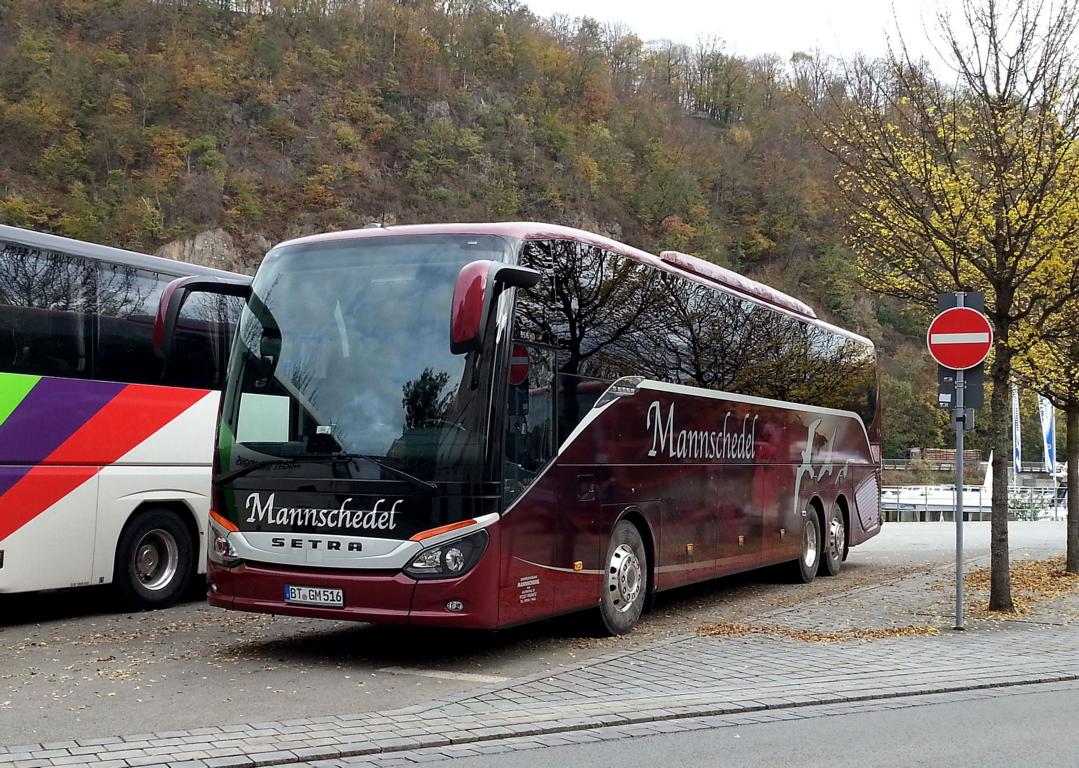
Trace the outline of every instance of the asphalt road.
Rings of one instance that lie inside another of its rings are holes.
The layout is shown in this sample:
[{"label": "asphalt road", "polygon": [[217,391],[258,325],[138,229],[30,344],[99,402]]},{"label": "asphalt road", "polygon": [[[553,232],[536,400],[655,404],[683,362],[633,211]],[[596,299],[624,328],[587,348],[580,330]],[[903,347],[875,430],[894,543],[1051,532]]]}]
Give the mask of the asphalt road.
[{"label": "asphalt road", "polygon": [[1079,760],[1079,733],[1076,729],[1074,713],[1079,710],[1079,683],[1064,691],[1040,692],[1036,687],[1015,689],[1006,696],[953,703],[931,704],[883,712],[863,712],[633,738],[444,761],[453,768],[511,768],[562,765],[584,768],[733,765],[742,768],[770,768],[794,764],[802,768],[893,768],[923,766],[958,768],[984,768],[998,766],[1052,767],[1075,766]]},{"label": "asphalt road", "polygon": [[[575,666],[599,654],[647,647],[668,637],[683,635],[705,622],[740,622],[766,611],[948,564],[954,555],[954,528],[949,524],[888,524],[881,535],[853,551],[840,577],[797,586],[785,582],[782,574],[766,570],[666,593],[634,634],[619,638],[596,638],[588,617],[572,616],[498,633],[435,631],[245,614],[209,608],[198,596],[168,610],[142,614],[116,613],[110,589],[98,588],[56,593],[0,596],[0,744],[40,742],[114,734],[181,729],[222,722],[258,722],[307,716],[391,709],[442,698],[478,685]],[[1015,557],[1040,557],[1063,552],[1064,524],[1043,522],[1012,525],[1012,550]],[[968,555],[977,559],[988,555],[988,523],[967,524]]]}]

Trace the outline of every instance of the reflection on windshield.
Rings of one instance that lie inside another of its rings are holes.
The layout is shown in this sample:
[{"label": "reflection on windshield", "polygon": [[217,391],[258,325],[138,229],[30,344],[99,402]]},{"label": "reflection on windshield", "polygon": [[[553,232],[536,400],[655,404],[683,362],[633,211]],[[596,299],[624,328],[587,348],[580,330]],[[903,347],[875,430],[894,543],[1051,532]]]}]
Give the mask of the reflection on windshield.
[{"label": "reflection on windshield", "polygon": [[460,476],[463,464],[480,464],[483,456],[483,396],[469,385],[475,355],[451,355],[449,346],[450,307],[457,274],[462,266],[477,259],[505,260],[508,246],[499,238],[472,236],[392,237],[380,236],[294,246],[268,255],[255,280],[253,296],[243,313],[223,414],[223,425],[235,439],[229,454],[237,466],[275,456],[350,453],[379,457],[421,478]]}]

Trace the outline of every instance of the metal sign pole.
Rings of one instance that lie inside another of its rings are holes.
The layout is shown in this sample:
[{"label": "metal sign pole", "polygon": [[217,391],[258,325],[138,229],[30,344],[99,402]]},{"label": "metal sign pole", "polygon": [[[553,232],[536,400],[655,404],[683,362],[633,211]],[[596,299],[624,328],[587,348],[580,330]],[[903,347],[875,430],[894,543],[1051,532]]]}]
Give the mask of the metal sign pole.
[{"label": "metal sign pole", "polygon": [[965,420],[964,393],[965,388],[964,371],[958,370],[955,377],[956,409],[955,427],[956,431],[956,510],[955,514],[956,530],[956,618],[955,629],[963,631],[963,528],[964,506],[964,444]]},{"label": "metal sign pole", "polygon": [[[956,433],[956,509],[955,513],[956,533],[956,611],[955,630],[963,630],[963,561],[964,457],[965,407],[965,391],[964,370],[956,370],[955,375],[955,416],[954,421]],[[964,306],[964,294],[960,291],[956,295],[958,308]]]},{"label": "metal sign pole", "polygon": [[984,293],[958,290],[953,293],[939,295],[938,301],[939,312],[929,325],[926,339],[929,352],[938,364],[938,405],[950,409],[956,434],[955,522],[956,526],[956,614],[955,629],[963,630],[963,567],[964,481],[964,432],[973,426],[973,410],[968,412],[968,403],[976,408],[983,404],[983,364],[993,345],[993,328],[984,314]]}]

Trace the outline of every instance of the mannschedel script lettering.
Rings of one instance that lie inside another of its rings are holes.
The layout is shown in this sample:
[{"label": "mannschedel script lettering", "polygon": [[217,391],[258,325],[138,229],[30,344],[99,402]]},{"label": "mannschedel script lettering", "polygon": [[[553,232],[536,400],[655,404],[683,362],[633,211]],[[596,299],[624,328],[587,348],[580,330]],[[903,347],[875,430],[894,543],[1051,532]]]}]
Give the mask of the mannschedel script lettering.
[{"label": "mannschedel script lettering", "polygon": [[379,499],[371,510],[347,508],[354,499],[348,498],[337,508],[327,509],[315,508],[275,507],[275,494],[271,493],[263,503],[260,493],[252,493],[246,498],[245,507],[249,513],[246,522],[286,526],[303,526],[340,529],[370,530],[395,530],[399,504],[404,503],[401,498],[388,505],[387,499]]},{"label": "mannschedel script lettering", "polygon": [[652,430],[653,442],[647,456],[665,455],[670,458],[713,459],[733,459],[752,460],[756,458],[755,427],[759,417],[755,414],[746,414],[742,419],[732,418],[732,411],[726,411],[720,430],[676,430],[675,404],[671,403],[664,419],[660,401],[653,401],[649,407],[646,418],[646,429]]}]

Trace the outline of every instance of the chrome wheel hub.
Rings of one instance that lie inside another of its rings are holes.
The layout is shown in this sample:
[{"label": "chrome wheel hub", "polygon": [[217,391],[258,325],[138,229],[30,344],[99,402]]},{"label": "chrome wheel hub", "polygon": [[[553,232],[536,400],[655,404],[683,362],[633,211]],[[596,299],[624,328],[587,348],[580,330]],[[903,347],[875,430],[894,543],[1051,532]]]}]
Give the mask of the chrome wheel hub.
[{"label": "chrome wheel hub", "polygon": [[136,577],[145,589],[156,591],[165,588],[172,580],[178,570],[179,562],[179,551],[177,543],[171,533],[162,529],[153,529],[142,537],[135,548],[133,565]]},{"label": "chrome wheel hub", "polygon": [[640,561],[633,549],[625,544],[620,544],[612,553],[607,575],[607,591],[612,604],[618,611],[625,612],[632,606],[641,592],[644,580]]},{"label": "chrome wheel hub", "polygon": [[818,558],[819,540],[819,532],[817,518],[813,512],[807,513],[806,523],[803,527],[802,555],[804,564],[808,569],[816,566]]},{"label": "chrome wheel hub", "polygon": [[840,517],[834,517],[831,522],[828,539],[829,555],[830,559],[838,561],[842,559],[845,540],[845,530],[843,522]]}]

